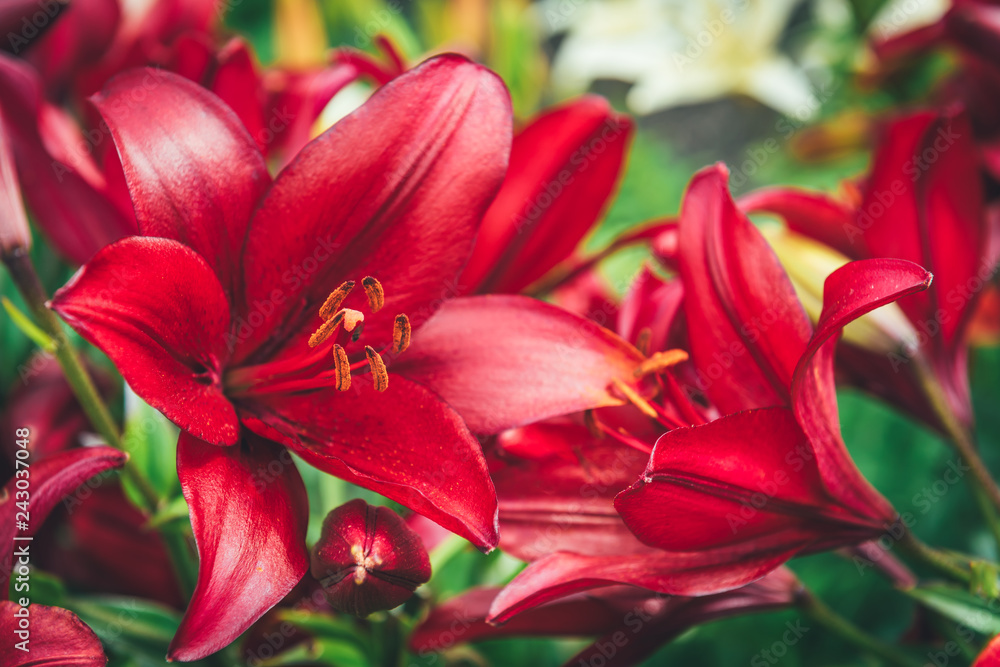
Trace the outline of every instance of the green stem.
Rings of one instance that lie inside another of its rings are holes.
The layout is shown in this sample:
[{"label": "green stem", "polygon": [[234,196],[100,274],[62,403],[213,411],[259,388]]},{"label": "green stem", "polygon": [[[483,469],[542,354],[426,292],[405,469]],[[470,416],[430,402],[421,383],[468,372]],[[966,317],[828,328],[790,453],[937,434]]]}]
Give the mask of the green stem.
[{"label": "green stem", "polygon": [[[115,448],[125,451],[120,433],[115,422],[91,378],[72,346],[57,316],[47,305],[48,297],[25,248],[19,247],[1,254],[0,258],[7,267],[11,277],[42,330],[51,337],[54,344],[53,353],[61,367],[68,383],[90,422],[107,444]],[[184,592],[190,594],[193,590],[194,570],[191,550],[184,536],[166,529],[162,534],[177,570]],[[127,464],[122,470],[122,474],[139,490],[143,501],[142,510],[149,516],[160,508],[161,501],[159,495],[146,478]]]},{"label": "green stem", "polygon": [[837,613],[808,591],[804,591],[799,595],[798,605],[801,611],[826,629],[865,652],[875,656],[887,663],[899,667],[922,667],[923,662],[913,658],[898,649],[883,642],[868,634]]},{"label": "green stem", "polygon": [[967,564],[951,554],[935,549],[927,545],[914,536],[911,532],[907,531],[905,535],[898,544],[901,549],[915,559],[942,573],[953,579],[965,584],[972,583],[972,573]]},{"label": "green stem", "polygon": [[990,525],[991,532],[1000,539],[1000,525],[997,518],[1000,511],[1000,489],[980,456],[971,433],[956,417],[949,407],[943,391],[926,360],[917,355],[913,360],[918,378],[935,414],[940,421],[945,433],[964,462],[970,469],[980,491],[974,494],[982,509],[988,504],[992,506],[992,511],[983,511],[984,517]]}]

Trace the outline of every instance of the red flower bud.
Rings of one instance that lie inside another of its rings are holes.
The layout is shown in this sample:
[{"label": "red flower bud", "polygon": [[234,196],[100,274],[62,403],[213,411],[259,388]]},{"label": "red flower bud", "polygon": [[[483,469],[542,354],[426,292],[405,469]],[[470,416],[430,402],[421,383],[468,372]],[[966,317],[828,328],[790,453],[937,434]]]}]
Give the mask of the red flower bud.
[{"label": "red flower bud", "polygon": [[418,586],[428,581],[431,575],[430,562],[421,538],[397,514],[387,507],[369,506],[363,499],[355,499],[331,511],[324,521],[321,537],[312,551],[311,572],[322,584],[333,607],[338,610],[363,617],[376,611],[394,608],[407,600]]}]

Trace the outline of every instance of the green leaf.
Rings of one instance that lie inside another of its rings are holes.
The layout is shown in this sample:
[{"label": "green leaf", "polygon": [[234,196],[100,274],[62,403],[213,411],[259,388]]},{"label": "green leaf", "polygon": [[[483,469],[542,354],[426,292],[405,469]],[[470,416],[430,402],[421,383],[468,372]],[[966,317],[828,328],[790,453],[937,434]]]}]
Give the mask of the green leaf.
[{"label": "green leaf", "polygon": [[910,590],[908,594],[926,606],[960,623],[964,626],[982,634],[991,636],[1000,633],[1000,616],[994,610],[1000,611],[1000,606],[964,590],[941,584],[939,585],[928,585]]},{"label": "green leaf", "polygon": [[82,597],[67,600],[66,608],[72,610],[90,627],[106,646],[109,652],[119,656],[131,658],[141,665],[162,665],[170,642],[179,625],[180,615],[175,611],[161,604],[130,597],[114,596]]},{"label": "green leaf", "polygon": [[973,561],[971,565],[972,578],[971,589],[977,594],[989,599],[995,599],[1000,597],[1000,586],[998,580],[999,573],[997,564],[985,561]]},{"label": "green leaf", "polygon": [[321,665],[328,665],[332,667],[368,667],[372,664],[361,650],[351,643],[340,640],[315,639],[295,646],[269,660],[265,660],[258,663],[259,667],[277,667],[285,665],[298,665],[302,664]]}]

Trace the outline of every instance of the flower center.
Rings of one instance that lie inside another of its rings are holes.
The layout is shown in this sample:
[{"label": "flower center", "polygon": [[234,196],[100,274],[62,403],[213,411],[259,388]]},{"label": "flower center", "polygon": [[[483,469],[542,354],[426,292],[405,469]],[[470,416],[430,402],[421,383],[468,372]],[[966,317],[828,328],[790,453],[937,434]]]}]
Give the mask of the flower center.
[{"label": "flower center", "polygon": [[[256,366],[239,368],[226,375],[226,386],[230,395],[300,391],[332,386],[339,391],[347,391],[351,386],[351,377],[371,373],[374,388],[381,392],[388,388],[389,377],[382,354],[389,352],[394,356],[406,350],[410,342],[411,326],[406,314],[396,314],[393,325],[392,342],[378,351],[369,344],[354,350],[347,349],[360,340],[364,330],[365,316],[360,310],[341,307],[356,285],[355,281],[346,281],[331,293],[319,309],[318,314],[322,321],[308,340],[308,346],[313,351]],[[385,301],[384,287],[371,275],[360,281],[367,299],[369,311],[374,314],[383,308]],[[329,343],[333,367],[324,369],[324,348]]]}]

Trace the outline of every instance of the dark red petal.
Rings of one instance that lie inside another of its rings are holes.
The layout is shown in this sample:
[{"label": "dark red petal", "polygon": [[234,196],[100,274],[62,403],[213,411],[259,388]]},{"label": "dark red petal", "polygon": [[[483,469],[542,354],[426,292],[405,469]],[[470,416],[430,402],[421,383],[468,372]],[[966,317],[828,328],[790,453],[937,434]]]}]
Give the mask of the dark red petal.
[{"label": "dark red petal", "polygon": [[141,233],[176,240],[194,249],[210,264],[228,295],[237,294],[243,270],[239,260],[251,214],[271,180],[264,159],[237,116],[212,93],[185,78],[162,70],[134,69],[115,76],[93,100],[109,127],[119,153]]},{"label": "dark red petal", "polygon": [[497,546],[497,499],[479,444],[456,413],[431,392],[392,372],[385,392],[376,392],[368,376],[356,376],[349,391],[337,392],[333,389],[294,394],[268,396],[246,405],[242,417],[249,428],[290,447],[310,464],[326,472],[379,493],[427,517],[487,550]]},{"label": "dark red petal", "polygon": [[855,213],[850,207],[828,195],[792,188],[775,187],[761,189],[740,197],[737,203],[740,209],[746,213],[768,213],[781,217],[791,230],[810,237],[836,250],[849,258],[856,258],[864,252],[864,245],[852,241],[856,240],[851,234],[855,221]]},{"label": "dark red petal", "polygon": [[640,274],[634,279],[622,300],[621,308],[618,315],[616,331],[625,339],[632,343],[636,342],[641,332],[648,329],[650,333],[649,345],[652,352],[666,350],[669,336],[682,307],[684,294],[683,285],[680,280],[662,280],[648,267],[644,267]]},{"label": "dark red petal", "polygon": [[92,146],[62,110],[53,107],[44,100],[38,74],[22,62],[0,54],[0,97],[25,199],[36,222],[60,253],[77,264],[82,264],[103,246],[137,231],[132,211],[120,209],[110,198],[108,185],[101,176],[89,152],[82,148]]},{"label": "dark red petal", "polygon": [[489,587],[471,589],[434,607],[429,615],[411,634],[409,644],[411,650],[422,655],[449,649],[456,644],[507,637],[552,636],[575,637],[603,634],[622,625],[624,618],[632,611],[637,619],[654,597],[649,591],[629,586],[616,586],[589,594],[571,595],[536,609],[518,615],[501,626],[492,625],[486,622],[490,607],[501,589]]},{"label": "dark red petal", "polygon": [[355,499],[331,511],[324,521],[321,535],[312,552],[311,573],[323,586],[334,610],[364,617],[376,611],[392,609],[409,599],[416,588],[430,579],[431,568],[427,552],[420,537],[391,508],[370,506],[362,499]]},{"label": "dark red petal", "polygon": [[288,451],[247,432],[236,447],[219,448],[182,433],[178,442],[178,473],[190,512],[192,526],[200,558],[197,588],[168,652],[169,660],[194,661],[224,648],[291,590],[309,569],[305,540],[309,507],[305,487]]},{"label": "dark red petal", "polygon": [[209,89],[234,111],[246,128],[261,153],[267,155],[269,132],[266,124],[280,122],[272,118],[265,118],[263,105],[264,95],[262,76],[258,71],[250,47],[241,38],[233,38],[217,54],[218,61],[214,69]]},{"label": "dark red petal", "polygon": [[[376,347],[390,342],[395,315],[406,312],[415,331],[433,313],[439,303],[457,294],[455,279],[467,259],[479,221],[503,179],[510,143],[511,113],[508,95],[499,79],[489,71],[458,56],[438,56],[382,87],[360,108],[306,146],[279,175],[253,220],[246,247],[247,297],[243,313],[259,313],[266,321],[248,336],[246,352],[272,338],[258,357],[266,358],[291,337],[294,351],[321,322],[317,309],[341,282],[374,276],[384,286],[385,306],[377,315],[366,315],[365,336]],[[364,303],[364,294],[353,294],[346,305]]]},{"label": "dark red petal", "polygon": [[[61,87],[74,83],[73,77],[76,72],[95,61],[107,51],[120,24],[122,11],[119,0],[72,0],[67,10],[59,15],[52,29],[22,54],[35,67],[52,92],[57,94]],[[25,31],[42,15],[49,16],[59,2],[35,2],[33,15],[21,30]]]},{"label": "dark red petal", "polygon": [[643,358],[635,348],[610,331],[559,308],[527,297],[498,295],[461,298],[446,302],[426,325],[414,333],[411,347],[391,369],[433,390],[460,413],[475,433],[492,433],[551,417],[603,406],[622,404],[622,400],[611,393],[610,386],[614,378],[636,387],[634,371]]},{"label": "dark red petal", "polygon": [[17,249],[27,250],[31,245],[31,237],[14,164],[13,149],[2,110],[0,108],[0,251],[5,255]]},{"label": "dark red petal", "polygon": [[[104,667],[108,662],[99,639],[91,629],[69,610],[36,604],[23,607],[12,601],[2,601],[0,605],[0,631],[3,637],[5,654],[2,663],[3,667]],[[30,625],[24,630],[20,623],[23,617],[18,614],[26,614]],[[17,645],[23,641],[24,651]]]},{"label": "dark red petal", "polygon": [[798,421],[813,447],[820,474],[829,492],[859,513],[886,518],[894,517],[894,510],[864,479],[853,464],[841,438],[833,370],[834,347],[843,326],[875,308],[927,288],[931,282],[931,274],[910,261],[894,259],[873,259],[851,262],[828,276],[824,286],[824,306],[814,335],[798,366],[793,387],[793,405]]},{"label": "dark red petal", "polygon": [[[9,480],[3,490],[4,497],[0,502],[0,596],[6,598],[11,565],[13,561],[12,549],[19,545],[14,536],[31,536],[37,531],[56,504],[90,478],[109,469],[121,467],[127,459],[127,454],[109,447],[92,447],[68,450],[38,461],[30,461],[27,467],[17,467],[23,473]],[[28,512],[16,505],[25,499],[25,495],[18,496],[17,491],[25,491],[24,479],[28,479]],[[28,529],[18,528],[17,521],[19,511],[29,516]],[[24,470],[31,474],[25,477]],[[29,432],[26,441],[32,437]]]},{"label": "dark red petal", "polygon": [[85,338],[103,350],[111,358],[135,392],[185,430],[215,444],[235,444],[239,426],[234,407],[222,392],[222,373],[228,356],[229,304],[214,274],[201,256],[177,242],[158,238],[130,237],[103,249],[52,297],[52,307]]},{"label": "dark red petal", "polygon": [[[737,615],[780,609],[791,605],[802,587],[790,570],[781,567],[762,578],[745,586],[724,593],[696,598],[671,598],[663,601],[662,596],[647,601],[645,611],[634,607],[632,616],[623,617],[615,631],[606,635],[565,663],[566,667],[581,665],[593,665],[596,658],[607,655],[609,644],[618,648],[614,654],[600,663],[608,667],[624,667],[639,664],[658,648],[692,627],[719,619]],[[629,639],[622,645],[621,632]]]},{"label": "dark red petal", "polygon": [[737,558],[726,557],[720,562],[711,553],[683,554],[662,552],[658,555],[618,556],[584,556],[568,553],[555,553],[531,564],[504,588],[492,604],[488,620],[495,623],[504,622],[517,614],[555,599],[593,588],[621,583],[633,585],[672,595],[696,596],[722,592],[743,586],[762,577],[788,559],[795,552],[743,553]]},{"label": "dark red petal", "polygon": [[776,540],[786,549],[800,547],[812,540],[811,534],[832,530],[821,519],[837,520],[839,511],[824,491],[811,448],[790,409],[772,408],[733,414],[701,426],[670,431],[659,439],[642,478],[618,496],[614,504],[631,530],[646,544],[675,551],[693,551],[757,541],[770,544]]},{"label": "dark red petal", "polygon": [[688,323],[692,358],[697,370],[699,387],[724,414],[744,409],[788,404],[792,374],[811,333],[811,325],[780,263],[760,233],[736,207],[727,189],[727,170],[719,165],[701,170],[693,179],[683,202],[680,225],[680,271],[685,291],[684,309]]},{"label": "dark red petal", "polygon": [[899,304],[914,322],[933,320],[940,325],[941,333],[931,338],[931,349],[944,352],[959,343],[976,297],[967,286],[978,274],[991,271],[995,257],[988,257],[989,236],[972,130],[966,113],[940,117],[932,113],[920,113],[892,123],[875,156],[870,178],[854,232],[867,247],[869,256],[906,259],[921,265],[934,274],[936,283],[928,292],[902,300]]},{"label": "dark red petal", "polygon": [[613,506],[613,498],[642,474],[648,456],[609,439],[596,441],[586,428],[573,424],[552,424],[544,423],[504,432],[499,438],[506,452],[523,448],[519,440],[528,439],[532,442],[555,440],[566,441],[565,455],[561,452],[538,455],[534,460],[506,455],[490,467],[500,503],[501,549],[522,560],[531,561],[557,551],[569,551],[584,555],[619,555],[652,552],[650,548],[640,543],[624,524]]},{"label": "dark red petal", "polygon": [[605,99],[597,96],[586,96],[537,116],[514,138],[508,171],[502,187],[483,220],[472,256],[459,282],[469,292],[518,293],[569,256],[605,210],[618,179],[632,132],[632,122],[628,117],[616,114]]}]

